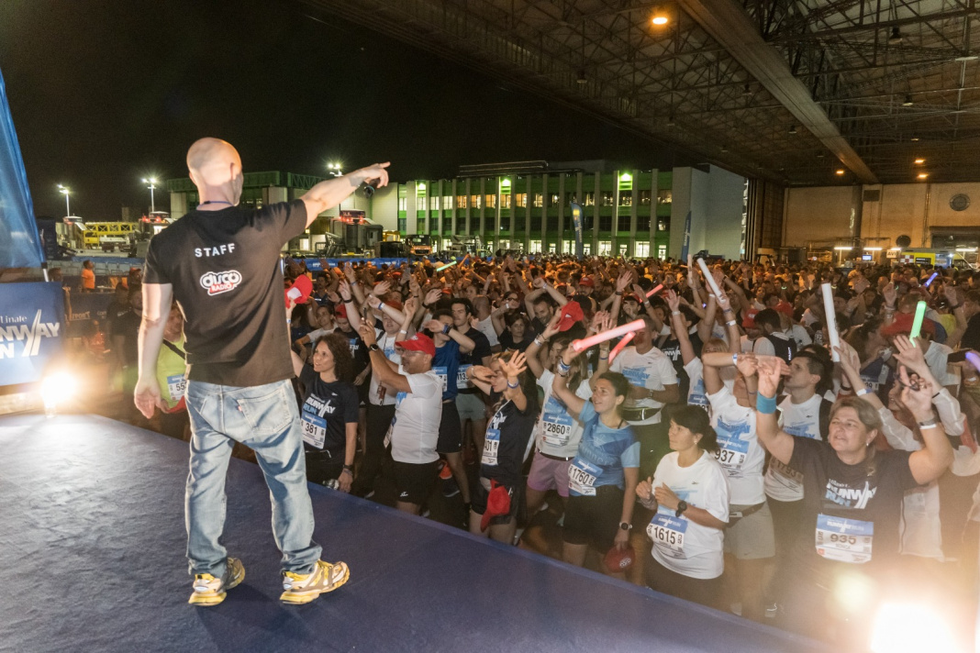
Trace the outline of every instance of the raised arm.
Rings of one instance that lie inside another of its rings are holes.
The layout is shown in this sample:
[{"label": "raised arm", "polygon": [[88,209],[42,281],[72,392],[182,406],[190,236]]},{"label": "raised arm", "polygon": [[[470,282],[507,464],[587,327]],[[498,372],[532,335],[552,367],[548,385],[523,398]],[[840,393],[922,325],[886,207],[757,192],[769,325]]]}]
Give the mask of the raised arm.
[{"label": "raised arm", "polygon": [[912,387],[907,370],[903,364],[899,371],[903,388],[900,400],[912,413],[919,425],[919,430],[923,438],[924,448],[911,454],[909,458],[910,471],[918,484],[926,484],[938,479],[949,467],[953,461],[953,451],[942,425],[936,421],[932,409],[932,395],[939,388],[928,380],[920,377],[916,388]]},{"label": "raised arm", "polygon": [[559,398],[565,405],[570,415],[577,418],[581,412],[585,405],[586,401],[576,395],[574,391],[568,388],[567,384],[571,366],[571,362],[581,354],[574,351],[570,345],[562,354],[562,359],[560,363],[552,385],[553,394]]},{"label": "raised arm", "polygon": [[391,387],[400,392],[411,393],[411,387],[406,376],[400,374],[392,368],[382,351],[370,348],[377,343],[374,326],[362,323],[358,330],[363,342],[368,346],[372,372],[376,376],[379,383]]},{"label": "raised arm", "polygon": [[507,379],[507,386],[503,393],[504,398],[513,402],[519,411],[523,413],[527,409],[528,399],[524,393],[520,378],[527,368],[525,363],[526,357],[524,353],[518,351],[513,354],[508,361],[504,359],[507,357],[500,357],[499,362],[501,370]]},{"label": "raised arm", "polygon": [[300,198],[304,202],[307,212],[307,228],[311,225],[319,214],[338,205],[349,196],[364,182],[368,182],[377,187],[387,186],[388,180],[388,174],[386,168],[391,164],[386,162],[359,169],[346,175],[325,180],[315,185]]},{"label": "raised arm", "polygon": [[544,362],[541,360],[548,350],[545,346],[551,338],[559,332],[557,327],[561,317],[557,312],[541,334],[536,336],[526,350],[526,359],[528,367],[535,378],[540,378],[544,371],[545,367]]},{"label": "raised arm", "polygon": [[785,362],[778,358],[766,356],[758,361],[758,394],[756,413],[757,420],[756,429],[758,440],[767,451],[774,457],[781,462],[788,465],[792,457],[795,441],[793,437],[779,428],[776,415],[776,393],[781,376],[790,372]]},{"label": "raised arm", "polygon": [[680,297],[672,290],[668,290],[666,294],[666,298],[671,314],[671,320],[675,336],[678,341],[683,362],[686,365],[697,357],[695,352],[685,325],[683,315],[680,311]]}]

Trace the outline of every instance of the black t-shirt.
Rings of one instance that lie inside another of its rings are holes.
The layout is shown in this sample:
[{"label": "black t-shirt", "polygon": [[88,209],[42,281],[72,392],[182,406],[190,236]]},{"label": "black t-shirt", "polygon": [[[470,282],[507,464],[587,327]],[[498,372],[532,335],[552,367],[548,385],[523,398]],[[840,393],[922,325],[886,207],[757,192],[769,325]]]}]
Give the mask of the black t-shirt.
[{"label": "black t-shirt", "polygon": [[[910,452],[900,451],[876,452],[873,465],[843,463],[828,443],[794,435],[794,450],[789,466],[804,475],[803,523],[794,546],[794,572],[805,574],[814,582],[824,585],[842,565],[854,565],[872,573],[895,562],[899,555],[900,523],[904,493],[918,486],[909,467]],[[873,466],[873,475],[867,472]]]},{"label": "black t-shirt", "polygon": [[116,317],[113,323],[113,336],[120,336],[124,338],[122,348],[123,361],[127,365],[136,365],[138,362],[138,337],[141,321],[141,315],[130,309],[125,313]]},{"label": "black t-shirt", "polygon": [[529,333],[525,334],[525,338],[520,342],[515,342],[510,331],[506,330],[497,337],[503,351],[525,351],[529,345],[533,342],[534,336]]},{"label": "black t-shirt", "polygon": [[370,363],[368,348],[362,340],[357,332],[353,330],[346,332],[338,328],[335,332],[348,340],[349,349],[354,361],[353,371],[354,377],[359,376]]},{"label": "black t-shirt", "polygon": [[129,313],[132,313],[132,308],[128,300],[120,302],[114,300],[107,308],[106,313],[107,331],[109,335],[123,335],[122,333],[117,334],[117,320]]},{"label": "black t-shirt", "polygon": [[[333,459],[339,457],[342,461],[346,443],[346,424],[357,423],[359,419],[359,401],[356,390],[351,383],[342,381],[323,382],[311,365],[304,365],[299,377],[305,388],[304,402],[301,411],[304,441],[304,447],[308,455],[322,454]],[[318,442],[321,437],[323,441],[322,447],[317,447],[310,443]]]},{"label": "black t-shirt", "polygon": [[969,349],[980,350],[980,313],[972,316],[968,322],[966,330],[961,339],[960,347],[963,349]]},{"label": "black t-shirt", "polygon": [[460,365],[483,365],[483,358],[491,356],[492,353],[488,338],[481,332],[476,329],[471,328],[463,334],[474,341],[475,347],[470,353],[460,353]]},{"label": "black t-shirt", "polygon": [[189,379],[240,387],[263,385],[292,377],[280,255],[282,245],[305,231],[307,212],[301,200],[279,203],[256,210],[234,207],[212,212],[192,211],[152,238],[148,248],[144,275],[145,283],[172,284],[174,295],[185,317],[185,333]]},{"label": "black t-shirt", "polygon": [[[481,476],[511,487],[523,485],[522,468],[523,460],[531,434],[537,420],[537,399],[536,395],[527,398],[527,404],[524,412],[519,411],[513,401],[507,400],[497,410],[488,422],[483,456],[481,460]],[[501,397],[498,393],[492,393],[489,400],[495,404]],[[493,461],[497,464],[486,464]]]}]

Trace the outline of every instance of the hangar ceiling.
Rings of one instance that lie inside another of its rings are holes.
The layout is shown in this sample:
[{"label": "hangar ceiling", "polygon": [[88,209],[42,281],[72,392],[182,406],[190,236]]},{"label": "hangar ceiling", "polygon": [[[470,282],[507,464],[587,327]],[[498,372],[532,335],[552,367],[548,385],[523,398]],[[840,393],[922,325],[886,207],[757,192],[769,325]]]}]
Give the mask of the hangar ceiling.
[{"label": "hangar ceiling", "polygon": [[[975,54],[977,13],[974,0],[689,0],[357,0],[300,0],[305,3],[464,64],[551,99],[569,104],[657,141],[669,142],[740,174],[795,186],[865,183],[900,183],[980,180],[980,62]],[[655,16],[667,17],[665,26],[652,24]]]}]

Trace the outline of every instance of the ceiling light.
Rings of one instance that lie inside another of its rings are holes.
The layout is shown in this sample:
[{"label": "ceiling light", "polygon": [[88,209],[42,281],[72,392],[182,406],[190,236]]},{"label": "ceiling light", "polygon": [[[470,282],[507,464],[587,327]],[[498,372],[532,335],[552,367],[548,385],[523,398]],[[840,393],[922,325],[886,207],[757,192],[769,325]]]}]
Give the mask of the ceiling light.
[{"label": "ceiling light", "polygon": [[825,157],[825,155],[823,152],[819,152],[818,154],[817,152],[816,158],[821,159]]},{"label": "ceiling light", "polygon": [[669,21],[667,16],[661,11],[657,11],[653,17],[651,22],[655,25],[660,26],[666,25]]},{"label": "ceiling light", "polygon": [[899,27],[895,26],[892,30],[887,42],[892,45],[896,45],[900,44],[903,40],[903,36],[901,32]]},{"label": "ceiling light", "polygon": [[792,125],[790,128],[788,133],[792,135],[796,135],[798,133],[797,129],[795,125]]},{"label": "ceiling light", "polygon": [[845,174],[845,170],[843,169],[837,169],[836,171],[836,175],[841,176],[842,176]]},{"label": "ceiling light", "polygon": [[914,103],[911,94],[907,94],[902,104],[902,106],[907,107],[913,106]]},{"label": "ceiling light", "polygon": [[928,178],[929,175],[926,173],[920,173],[917,175],[918,179],[924,179]]},{"label": "ceiling light", "polygon": [[674,127],[676,124],[675,119],[673,115],[672,115],[668,117],[668,120],[666,124],[667,127]]},{"label": "ceiling light", "polygon": [[584,70],[579,70],[577,76],[577,84],[584,85],[588,83],[585,72]]},{"label": "ceiling light", "polygon": [[721,147],[721,152],[723,153],[727,153],[728,151],[727,146],[723,145]]},{"label": "ceiling light", "polygon": [[917,165],[921,165],[925,163],[925,159],[923,158],[916,158],[913,162]]},{"label": "ceiling light", "polygon": [[742,95],[745,96],[749,96],[753,95],[753,93],[751,89],[749,84],[745,84],[743,88]]}]

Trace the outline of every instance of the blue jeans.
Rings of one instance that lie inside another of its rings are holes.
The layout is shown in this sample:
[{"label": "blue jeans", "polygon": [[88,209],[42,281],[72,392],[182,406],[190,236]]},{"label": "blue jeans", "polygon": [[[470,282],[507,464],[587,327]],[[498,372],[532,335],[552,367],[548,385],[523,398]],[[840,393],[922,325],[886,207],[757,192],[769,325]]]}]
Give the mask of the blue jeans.
[{"label": "blue jeans", "polygon": [[225,477],[235,440],[253,449],[270,491],[272,506],[272,526],[275,540],[283,555],[282,566],[284,570],[302,574],[310,573],[320,557],[321,547],[313,541],[314,519],[307,483],[299,415],[291,384],[287,379],[276,383],[244,388],[189,381],[186,390],[186,402],[191,423],[190,466],[185,495],[186,525],[188,536],[187,555],[191,574],[211,574],[219,579],[225,573],[227,552],[220,542],[226,515]]}]

